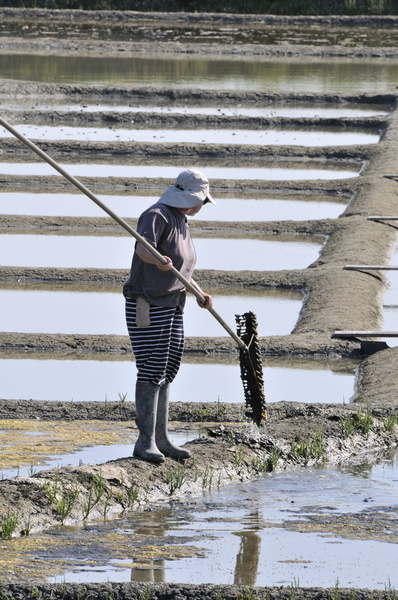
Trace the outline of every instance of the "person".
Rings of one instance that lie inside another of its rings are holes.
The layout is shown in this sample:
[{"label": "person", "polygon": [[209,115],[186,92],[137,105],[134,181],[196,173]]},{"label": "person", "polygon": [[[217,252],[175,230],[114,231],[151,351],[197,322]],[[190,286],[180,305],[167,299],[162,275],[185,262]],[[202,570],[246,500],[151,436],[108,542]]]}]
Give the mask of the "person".
[{"label": "person", "polygon": [[170,270],[173,265],[200,293],[204,301],[197,300],[200,307],[208,309],[213,305],[211,296],[203,292],[192,276],[196,261],[196,255],[190,234],[186,216],[196,216],[206,203],[216,204],[209,192],[209,181],[203,173],[195,169],[186,169],[179,174],[174,185],[170,186],[161,196],[157,202],[142,213],[138,221],[137,232],[164,256],[164,265],[146,248],[140,243],[136,243],[129,277],[123,286],[126,308],[126,321],[137,368],[137,376],[135,393],[136,419],[139,435],[134,448],[133,456],[150,462],[162,463],[165,456],[184,461],[192,455],[188,450],[174,445],[170,440],[167,432],[169,406],[170,386],[180,367],[184,345],[183,312],[187,290],[183,284]]}]

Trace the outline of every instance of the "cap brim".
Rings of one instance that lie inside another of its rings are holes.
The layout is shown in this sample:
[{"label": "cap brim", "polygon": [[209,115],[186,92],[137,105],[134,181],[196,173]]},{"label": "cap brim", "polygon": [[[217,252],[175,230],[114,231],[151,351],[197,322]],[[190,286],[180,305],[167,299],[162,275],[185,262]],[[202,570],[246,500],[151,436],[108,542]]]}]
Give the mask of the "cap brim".
[{"label": "cap brim", "polygon": [[172,207],[181,208],[192,208],[196,206],[204,201],[203,192],[193,192],[189,190],[180,190],[173,185],[165,191],[159,199],[158,202]]}]

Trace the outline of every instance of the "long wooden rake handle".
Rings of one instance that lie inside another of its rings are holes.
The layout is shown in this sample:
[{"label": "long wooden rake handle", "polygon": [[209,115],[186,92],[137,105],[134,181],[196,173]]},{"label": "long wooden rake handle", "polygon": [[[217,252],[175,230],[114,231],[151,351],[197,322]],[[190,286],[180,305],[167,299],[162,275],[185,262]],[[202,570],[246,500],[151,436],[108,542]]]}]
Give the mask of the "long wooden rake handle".
[{"label": "long wooden rake handle", "polygon": [[[158,260],[163,264],[167,264],[167,260],[144,238],[125,221],[107,206],[82,183],[69,173],[35,144],[19,132],[11,125],[0,116],[0,124],[13,135],[50,165],[82,192],[94,202],[129,233],[153,255]],[[213,308],[209,308],[208,310],[227,332],[242,350],[248,353],[249,349],[239,337]],[[205,299],[202,295],[175,267],[171,267],[170,271],[180,280],[189,291],[193,293],[200,302],[204,303]]]}]

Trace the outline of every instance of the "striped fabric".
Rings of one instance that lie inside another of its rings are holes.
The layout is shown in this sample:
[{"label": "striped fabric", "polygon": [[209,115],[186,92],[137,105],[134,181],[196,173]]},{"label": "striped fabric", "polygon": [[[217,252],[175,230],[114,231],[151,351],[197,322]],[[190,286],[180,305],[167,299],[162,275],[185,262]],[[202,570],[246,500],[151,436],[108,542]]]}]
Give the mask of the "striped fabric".
[{"label": "striped fabric", "polygon": [[136,323],[136,301],[126,298],[126,322],[138,371],[137,382],[150,383],[160,385],[173,382],[180,366],[184,343],[183,317],[177,306],[174,308],[150,306],[150,328],[137,328]]}]

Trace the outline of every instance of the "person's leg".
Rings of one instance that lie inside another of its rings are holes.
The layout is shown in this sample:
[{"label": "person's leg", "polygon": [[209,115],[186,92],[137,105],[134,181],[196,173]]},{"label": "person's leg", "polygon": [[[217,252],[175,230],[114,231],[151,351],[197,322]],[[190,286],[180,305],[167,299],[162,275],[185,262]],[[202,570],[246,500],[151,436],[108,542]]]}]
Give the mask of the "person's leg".
[{"label": "person's leg", "polygon": [[168,434],[169,402],[170,388],[170,384],[166,383],[160,387],[158,398],[158,404],[156,422],[155,436],[156,446],[163,455],[168,457],[180,460],[185,460],[191,457],[191,452],[188,450],[175,445],[171,441]]},{"label": "person's leg", "polygon": [[127,299],[126,302],[126,321],[133,352],[136,360],[137,372],[137,381],[144,383],[152,383],[158,385],[165,381],[170,351],[170,340],[176,308],[150,306],[150,323],[149,327],[138,327],[136,321],[137,316],[136,309],[136,301]]},{"label": "person's leg", "polygon": [[159,390],[159,386],[149,383],[144,383],[136,382],[136,389],[135,401],[136,411],[136,423],[139,430],[139,436],[134,447],[133,456],[150,462],[159,463],[164,462],[164,456],[157,446],[155,440],[155,432]]},{"label": "person's leg", "polygon": [[138,372],[137,377],[135,401],[136,405],[136,423],[140,433],[134,449],[134,456],[153,462],[164,462],[164,457],[157,447],[155,439],[155,431],[160,383],[165,381],[170,342],[170,338],[175,309],[167,309],[160,307],[150,307],[150,322],[149,327],[137,327],[136,310],[136,301],[126,299],[126,320]]},{"label": "person's leg", "polygon": [[156,424],[156,444],[159,450],[166,456],[180,460],[184,460],[191,457],[191,453],[187,450],[174,445],[170,440],[168,434],[169,403],[170,395],[170,384],[174,379],[179,369],[182,357],[184,342],[183,318],[181,313],[177,311],[173,321],[173,326],[171,331],[170,350],[166,371],[166,382],[160,386],[158,400],[158,404]]}]

